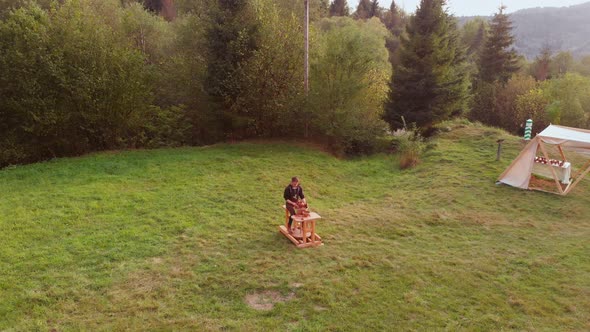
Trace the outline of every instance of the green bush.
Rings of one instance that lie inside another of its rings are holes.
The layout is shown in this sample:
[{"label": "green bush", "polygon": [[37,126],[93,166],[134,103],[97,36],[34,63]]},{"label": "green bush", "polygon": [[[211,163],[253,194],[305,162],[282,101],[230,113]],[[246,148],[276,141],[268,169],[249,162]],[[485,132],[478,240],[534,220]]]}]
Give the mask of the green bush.
[{"label": "green bush", "polygon": [[187,139],[190,135],[192,128],[191,124],[186,117],[186,111],[183,107],[172,106],[168,108],[162,108],[155,106],[150,106],[145,123],[143,127],[141,138],[138,143],[142,146],[150,148],[155,148],[188,145]]},{"label": "green bush", "polygon": [[311,93],[309,98],[310,126],[315,135],[325,138],[330,144],[333,150],[350,155],[368,154],[373,152],[377,143],[377,138],[385,132],[387,125],[381,118],[384,102],[387,92],[387,84],[391,71],[388,52],[385,46],[385,39],[388,33],[382,23],[377,18],[366,21],[355,21],[349,18],[332,18],[322,20],[314,38],[315,45],[312,56]]},{"label": "green bush", "polygon": [[414,127],[410,129],[402,129],[395,132],[393,142],[395,149],[400,153],[400,168],[403,169],[412,168],[419,163],[421,154],[425,151],[427,145],[424,139],[416,128]]},{"label": "green bush", "polygon": [[140,131],[144,115],[150,102],[149,82],[143,55],[131,47],[95,14],[89,1],[70,0],[48,12],[32,4],[12,12],[0,24],[0,150],[5,151],[1,154],[0,165],[33,161],[61,156],[74,155],[96,150],[122,148],[134,144]]}]

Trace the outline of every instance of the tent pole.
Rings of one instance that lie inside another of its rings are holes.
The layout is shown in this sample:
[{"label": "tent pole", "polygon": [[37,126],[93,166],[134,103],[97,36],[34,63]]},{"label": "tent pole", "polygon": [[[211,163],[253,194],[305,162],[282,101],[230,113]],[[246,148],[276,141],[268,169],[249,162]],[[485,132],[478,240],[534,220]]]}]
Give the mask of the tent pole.
[{"label": "tent pole", "polygon": [[561,155],[563,161],[567,161],[567,159],[565,155],[563,150],[562,149],[561,145],[557,145],[559,151]]},{"label": "tent pole", "polygon": [[562,194],[557,193],[554,191],[545,190],[540,188],[532,187],[531,187],[527,190],[532,190],[542,192],[548,193],[554,195],[558,194],[560,195]]},{"label": "tent pole", "polygon": [[572,179],[576,179],[579,174],[583,172],[586,168],[586,167],[590,166],[590,160],[588,160],[576,173],[572,178]]},{"label": "tent pole", "polygon": [[[590,166],[588,166],[586,170],[578,177],[572,185],[568,187],[565,193],[566,194],[568,193],[575,188],[580,181],[590,172]],[[587,162],[588,165],[590,162],[590,160],[588,164]]]},{"label": "tent pole", "polygon": [[[564,194],[563,188],[562,188],[556,173],[555,170],[552,165],[549,165],[551,171],[555,182],[558,188],[560,194]],[[541,139],[539,142],[539,145],[547,161],[550,159],[545,148],[544,143]]]},{"label": "tent pole", "polygon": [[[305,13],[304,14],[304,78],[305,105],[306,112],[310,111],[309,110],[309,72],[309,31],[310,9],[309,0],[304,0]],[[306,113],[304,121],[304,137],[307,138],[309,137],[309,117]]]},{"label": "tent pole", "polygon": [[572,184],[572,182],[570,182],[566,187],[564,190],[564,195],[567,195],[571,189],[570,188]]}]

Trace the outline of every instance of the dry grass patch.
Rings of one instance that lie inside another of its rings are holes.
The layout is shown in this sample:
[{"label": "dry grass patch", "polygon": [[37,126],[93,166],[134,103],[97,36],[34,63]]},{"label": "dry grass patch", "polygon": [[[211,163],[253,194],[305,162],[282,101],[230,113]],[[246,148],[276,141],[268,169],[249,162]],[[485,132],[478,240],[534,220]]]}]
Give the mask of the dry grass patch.
[{"label": "dry grass patch", "polygon": [[291,292],[285,295],[284,295],[277,291],[271,290],[266,290],[259,292],[251,293],[246,295],[244,300],[249,307],[256,310],[268,311],[273,309],[275,305],[279,303],[283,303],[291,300],[295,297],[295,293]]}]

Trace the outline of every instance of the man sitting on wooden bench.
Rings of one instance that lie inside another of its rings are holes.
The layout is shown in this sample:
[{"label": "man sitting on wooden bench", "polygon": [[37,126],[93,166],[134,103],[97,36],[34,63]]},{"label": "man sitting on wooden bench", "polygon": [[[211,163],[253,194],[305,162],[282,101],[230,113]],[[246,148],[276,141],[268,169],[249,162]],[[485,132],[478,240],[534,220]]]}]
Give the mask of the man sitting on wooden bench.
[{"label": "man sitting on wooden bench", "polygon": [[292,223],[293,221],[292,216],[296,215],[295,208],[299,208],[300,201],[304,207],[307,205],[303,191],[302,187],[299,184],[299,179],[296,177],[292,177],[291,182],[285,189],[284,193],[285,205],[290,215],[288,225],[288,232],[292,235]]}]

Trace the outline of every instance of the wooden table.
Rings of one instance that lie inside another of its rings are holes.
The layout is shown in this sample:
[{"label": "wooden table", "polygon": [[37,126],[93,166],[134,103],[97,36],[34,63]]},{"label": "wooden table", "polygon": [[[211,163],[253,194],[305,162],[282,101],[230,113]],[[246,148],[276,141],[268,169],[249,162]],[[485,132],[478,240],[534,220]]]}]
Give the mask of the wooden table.
[{"label": "wooden table", "polygon": [[299,248],[314,247],[324,245],[321,238],[315,231],[316,220],[322,219],[320,215],[312,211],[309,216],[305,217],[301,216],[293,216],[293,225],[295,229],[292,234],[289,234],[288,229],[288,213],[287,211],[285,224],[279,227],[280,232]]},{"label": "wooden table", "polygon": [[571,162],[565,162],[563,166],[555,166],[550,164],[546,164],[535,162],[534,164],[532,173],[548,178],[553,179],[553,174],[550,168],[554,169],[557,176],[562,184],[569,184],[571,175]]}]

